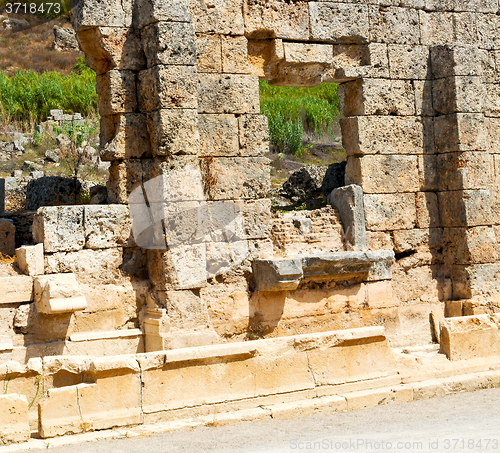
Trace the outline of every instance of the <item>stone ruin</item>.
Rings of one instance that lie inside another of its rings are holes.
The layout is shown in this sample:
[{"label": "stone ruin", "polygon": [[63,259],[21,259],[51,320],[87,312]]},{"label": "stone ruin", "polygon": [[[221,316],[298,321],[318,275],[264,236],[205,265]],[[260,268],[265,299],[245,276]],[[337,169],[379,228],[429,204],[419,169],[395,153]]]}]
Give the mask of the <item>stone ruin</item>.
[{"label": "stone ruin", "polygon": [[[113,205],[40,207],[33,223],[34,245],[16,249],[19,265],[27,275],[0,279],[1,296],[0,381],[8,390],[0,398],[0,414],[11,408],[13,422],[0,429],[0,440],[24,440],[37,427],[42,438],[120,426],[189,419],[192,424],[221,423],[229,420],[277,418],[323,410],[352,410],[389,401],[407,401],[458,390],[500,386],[500,238],[499,171],[500,153],[500,8],[498,0],[367,0],[361,1],[208,0],[78,0],[72,10],[73,25],[88,65],[96,71],[101,121],[101,159],[111,162],[107,194]],[[268,134],[265,116],[259,115],[259,78],[276,85],[310,86],[325,82],[340,83],[343,145],[347,153],[346,186],[332,191],[326,209],[270,215]]]}]

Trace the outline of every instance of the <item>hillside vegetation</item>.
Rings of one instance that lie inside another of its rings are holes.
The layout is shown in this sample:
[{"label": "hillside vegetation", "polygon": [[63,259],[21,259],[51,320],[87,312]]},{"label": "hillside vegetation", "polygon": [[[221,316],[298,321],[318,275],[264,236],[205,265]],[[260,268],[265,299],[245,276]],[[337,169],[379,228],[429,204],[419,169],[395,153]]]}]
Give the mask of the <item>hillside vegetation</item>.
[{"label": "hillside vegetation", "polygon": [[302,143],[304,139],[314,142],[332,141],[335,137],[335,130],[339,117],[339,100],[337,94],[337,85],[324,83],[318,86],[309,88],[303,87],[279,87],[271,86],[265,81],[260,81],[260,87],[261,113],[268,117],[271,144],[278,153],[287,152],[293,155],[297,155],[303,152]]},{"label": "hillside vegetation", "polygon": [[87,117],[96,115],[97,105],[97,95],[95,89],[95,72],[84,66],[83,61],[81,60],[73,65],[73,71],[68,74],[63,74],[56,71],[44,72],[40,74],[31,70],[17,70],[10,76],[0,72],[0,100],[1,106],[0,117],[3,124],[15,122],[19,124],[23,130],[29,129],[33,126],[45,120],[51,109],[60,109],[68,113],[78,112]]}]

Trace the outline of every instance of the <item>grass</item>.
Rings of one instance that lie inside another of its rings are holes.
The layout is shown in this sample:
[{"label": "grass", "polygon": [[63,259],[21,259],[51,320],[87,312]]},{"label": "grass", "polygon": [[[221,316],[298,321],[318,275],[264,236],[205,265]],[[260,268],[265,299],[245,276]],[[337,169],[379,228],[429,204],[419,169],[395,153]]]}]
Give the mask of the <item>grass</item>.
[{"label": "grass", "polygon": [[41,74],[28,70],[16,71],[11,77],[0,72],[0,101],[1,105],[0,118],[3,123],[17,122],[25,130],[31,129],[32,125],[44,121],[48,115],[51,109],[61,109],[68,113],[78,112],[87,117],[95,115],[97,110],[97,95],[95,91],[95,73],[87,68],[82,68],[78,63],[79,72],[72,72],[66,76],[56,71],[46,72]]},{"label": "grass", "polygon": [[270,86],[268,82],[262,80],[259,85],[261,108],[261,112],[268,117],[270,133],[270,140],[276,152],[287,152],[293,155],[300,155],[302,150],[301,143],[304,133],[314,136],[314,139],[320,139],[325,136],[334,137],[334,128],[338,121],[340,115],[337,91],[338,84],[322,84],[313,88],[299,87],[278,87]]}]

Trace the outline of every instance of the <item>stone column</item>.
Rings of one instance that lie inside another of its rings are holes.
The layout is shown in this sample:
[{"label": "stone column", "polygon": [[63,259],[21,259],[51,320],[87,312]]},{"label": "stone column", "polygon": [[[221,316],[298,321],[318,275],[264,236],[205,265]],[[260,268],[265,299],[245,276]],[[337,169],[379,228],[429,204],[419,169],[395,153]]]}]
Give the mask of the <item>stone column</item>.
[{"label": "stone column", "polygon": [[[468,299],[500,292],[500,273],[494,225],[499,222],[495,218],[494,209],[496,188],[493,184],[495,172],[495,154],[498,150],[491,149],[491,142],[487,129],[488,124],[494,124],[494,119],[485,119],[485,113],[495,115],[488,107],[487,85],[488,77],[488,52],[473,46],[458,47],[440,46],[432,49],[433,93],[433,106],[436,114],[434,124],[438,174],[438,195],[441,224],[444,228],[444,246],[446,270],[451,275],[453,286],[453,298],[458,299]],[[488,90],[496,86],[490,85]]]}]

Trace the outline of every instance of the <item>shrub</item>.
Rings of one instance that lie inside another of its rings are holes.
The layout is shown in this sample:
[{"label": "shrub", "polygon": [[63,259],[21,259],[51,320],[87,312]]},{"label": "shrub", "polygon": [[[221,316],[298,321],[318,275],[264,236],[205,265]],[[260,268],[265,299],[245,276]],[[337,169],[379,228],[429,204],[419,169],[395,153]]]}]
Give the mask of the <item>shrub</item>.
[{"label": "shrub", "polygon": [[0,88],[1,118],[3,122],[19,122],[23,128],[27,129],[30,124],[45,120],[51,109],[60,109],[70,113],[78,112],[86,116],[94,115],[97,110],[97,95],[95,89],[95,73],[87,67],[83,68],[77,63],[78,72],[73,72],[68,75],[64,75],[58,72],[46,72],[39,74],[29,70],[17,71],[10,77],[0,72]]},{"label": "shrub", "polygon": [[300,140],[304,131],[313,133],[318,136],[333,135],[333,128],[339,119],[339,103],[336,84],[322,84],[316,87],[309,88],[299,87],[277,87],[271,86],[265,81],[261,81],[259,86],[260,90],[261,112],[268,117],[271,143],[276,148],[277,152],[283,152],[286,147],[291,154],[296,154],[301,151]]}]

